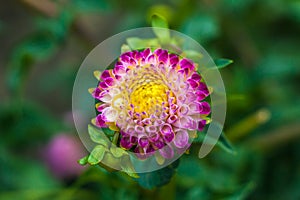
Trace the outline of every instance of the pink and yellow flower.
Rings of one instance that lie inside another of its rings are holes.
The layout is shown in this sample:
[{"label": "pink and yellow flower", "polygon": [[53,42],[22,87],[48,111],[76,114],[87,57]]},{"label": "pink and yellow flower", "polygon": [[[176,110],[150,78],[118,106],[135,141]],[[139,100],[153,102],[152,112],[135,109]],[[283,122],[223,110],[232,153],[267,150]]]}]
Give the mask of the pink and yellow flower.
[{"label": "pink and yellow flower", "polygon": [[96,126],[103,128],[108,127],[113,130],[120,132],[120,138],[117,144],[123,148],[137,153],[141,158],[153,154],[156,150],[165,158],[172,158],[174,154],[173,147],[179,149],[186,149],[190,144],[190,136],[189,131],[193,131],[202,130],[206,124],[206,117],[210,112],[210,104],[203,100],[209,95],[208,89],[202,78],[197,72],[195,64],[190,60],[168,52],[167,50],[159,49],[152,51],[149,48],[142,51],[133,51],[124,53],[120,56],[113,69],[106,70],[99,74],[99,82],[97,87],[92,92],[93,97],[101,102],[96,104],[96,108],[99,113],[94,121]]}]

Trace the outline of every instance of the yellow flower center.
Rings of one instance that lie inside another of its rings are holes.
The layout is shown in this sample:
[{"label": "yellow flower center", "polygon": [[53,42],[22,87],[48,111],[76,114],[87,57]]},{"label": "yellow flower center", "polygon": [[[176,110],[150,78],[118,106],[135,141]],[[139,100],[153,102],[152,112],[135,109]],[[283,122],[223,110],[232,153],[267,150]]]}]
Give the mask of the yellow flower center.
[{"label": "yellow flower center", "polygon": [[140,113],[145,112],[148,114],[146,115],[152,114],[156,112],[156,110],[161,110],[161,106],[164,101],[166,105],[168,101],[167,91],[169,91],[169,88],[163,84],[159,84],[154,82],[145,83],[144,81],[144,83],[136,87],[130,96],[130,102],[134,107],[134,111]]}]

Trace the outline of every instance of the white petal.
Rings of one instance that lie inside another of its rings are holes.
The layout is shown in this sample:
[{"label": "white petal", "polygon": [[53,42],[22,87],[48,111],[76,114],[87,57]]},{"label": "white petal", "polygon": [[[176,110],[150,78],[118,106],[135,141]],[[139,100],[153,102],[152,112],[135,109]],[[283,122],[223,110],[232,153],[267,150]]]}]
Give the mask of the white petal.
[{"label": "white petal", "polygon": [[104,109],[103,112],[104,120],[107,122],[115,122],[117,120],[118,116],[118,111],[116,110],[111,107],[108,107]]}]

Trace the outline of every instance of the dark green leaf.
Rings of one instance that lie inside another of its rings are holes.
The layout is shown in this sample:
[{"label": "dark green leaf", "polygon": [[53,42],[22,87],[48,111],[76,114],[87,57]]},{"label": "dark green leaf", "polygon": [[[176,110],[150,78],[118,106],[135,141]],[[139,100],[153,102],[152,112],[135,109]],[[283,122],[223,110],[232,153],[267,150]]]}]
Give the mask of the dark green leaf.
[{"label": "dark green leaf", "polygon": [[222,69],[220,68],[224,68],[234,62],[232,61],[234,60],[219,58],[221,59],[218,59],[214,60],[215,64],[216,64],[217,68]]},{"label": "dark green leaf", "polygon": [[253,182],[251,182],[249,183],[244,186],[243,186],[238,190],[231,195],[229,195],[231,196],[224,199],[226,200],[233,200],[240,199],[238,200],[247,199],[248,195],[252,192],[255,187],[255,183]]},{"label": "dark green leaf", "polygon": [[109,128],[101,128],[101,129],[105,134],[105,135],[109,136],[113,136],[115,132],[116,131],[114,131]]},{"label": "dark green leaf", "polygon": [[137,179],[138,183],[143,187],[149,189],[151,189],[155,187],[159,187],[164,185],[170,182],[171,179],[175,173],[175,169],[177,168],[179,164],[179,160],[176,160],[175,162],[170,165],[166,167],[153,172],[143,173],[139,174],[140,178]]},{"label": "dark green leaf", "polygon": [[[222,149],[227,152],[231,154],[235,154],[236,153],[234,149],[226,137],[223,131],[219,138],[217,142],[216,141],[216,146],[220,147]],[[215,139],[206,135],[202,132],[197,132],[198,136],[198,137],[193,140],[193,142],[203,142],[205,137],[207,137],[207,142],[214,144],[215,143]]]},{"label": "dark green leaf", "polygon": [[72,4],[78,13],[79,12],[87,13],[94,12],[105,11],[110,9],[110,4],[105,0],[91,0],[87,1],[83,0],[72,0]]}]

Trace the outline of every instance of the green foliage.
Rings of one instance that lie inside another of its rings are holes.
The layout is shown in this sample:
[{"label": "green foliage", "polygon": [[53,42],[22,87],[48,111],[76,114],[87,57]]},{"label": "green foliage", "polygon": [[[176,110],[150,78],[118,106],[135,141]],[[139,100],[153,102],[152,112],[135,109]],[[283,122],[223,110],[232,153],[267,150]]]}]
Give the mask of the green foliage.
[{"label": "green foliage", "polygon": [[162,44],[167,44],[170,40],[170,33],[168,29],[169,28],[168,25],[167,21],[162,17],[157,15],[153,15],[152,18],[152,27],[156,27],[159,29],[155,29],[153,30],[155,34]]},{"label": "green foliage", "polygon": [[[130,176],[134,178],[138,178],[139,177],[136,173],[131,161],[129,154],[124,150],[118,147],[114,144],[109,139],[102,131],[96,128],[89,124],[88,128],[88,132],[90,136],[91,140],[97,144],[93,149],[89,155],[82,158],[78,161],[79,164],[84,165],[88,164],[92,165],[96,165],[98,164],[103,167],[109,171],[122,170]],[[107,129],[104,130],[108,131]],[[119,133],[114,133],[117,134]]]},{"label": "green foliage", "polygon": [[176,160],[176,161],[168,166],[163,168],[156,171],[144,173],[139,174],[139,178],[137,180],[139,184],[145,188],[149,189],[153,189],[155,187],[159,187],[164,185],[170,182],[172,178],[175,173],[175,171],[179,164],[179,160]]},{"label": "green foliage", "polygon": [[133,38],[127,38],[126,43],[127,41],[128,46],[132,49],[144,49],[146,47],[154,47],[152,46],[156,47],[159,46],[159,42],[156,38],[150,39],[145,39],[135,38],[131,37]]},{"label": "green foliage", "polygon": [[236,153],[234,149],[223,132],[221,134],[217,141],[216,140],[216,139],[209,136],[202,132],[197,132],[197,138],[196,138],[192,141],[195,143],[201,142],[201,144],[204,140],[204,138],[207,138],[206,142],[209,144],[214,144],[226,152],[231,154],[235,154]]},{"label": "green foliage", "polygon": [[218,69],[219,68],[220,69],[225,67],[231,64],[232,62],[233,64],[233,61],[228,59],[218,59],[214,60],[214,61]]}]

